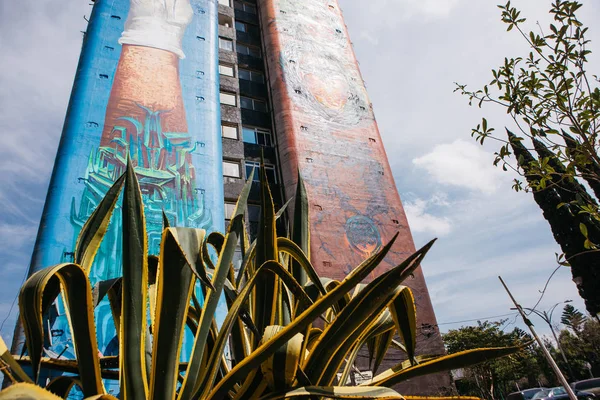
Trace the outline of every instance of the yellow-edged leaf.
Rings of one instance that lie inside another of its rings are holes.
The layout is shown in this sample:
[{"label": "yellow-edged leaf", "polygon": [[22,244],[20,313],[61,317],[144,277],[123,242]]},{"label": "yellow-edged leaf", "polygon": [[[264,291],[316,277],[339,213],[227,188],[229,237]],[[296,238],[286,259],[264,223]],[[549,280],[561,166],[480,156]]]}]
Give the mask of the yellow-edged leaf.
[{"label": "yellow-edged leaf", "polygon": [[43,303],[54,301],[47,296],[48,292],[53,295],[60,292],[60,287],[64,288],[63,295],[69,318],[73,342],[75,346],[84,395],[89,396],[104,393],[100,371],[100,367],[94,322],[92,293],[89,281],[86,274],[80,266],[66,263],[43,269],[33,274],[22,287],[19,296],[20,317],[25,331],[26,344],[32,363],[33,381],[37,382],[40,368],[44,339],[43,316]]},{"label": "yellow-edged leaf", "polygon": [[311,396],[320,397],[331,399],[389,399],[404,399],[404,397],[392,389],[377,387],[364,387],[362,386],[352,387],[330,386],[332,387],[316,386],[298,388],[287,392],[266,395],[260,398],[260,400],[276,400],[288,398]]},{"label": "yellow-edged leaf", "polygon": [[[261,369],[264,377],[272,390],[282,391],[290,388],[293,383],[296,379],[296,372],[300,361],[303,338],[302,334],[298,333],[287,342],[265,361],[261,365]],[[267,327],[263,336],[261,343],[265,343],[281,331],[285,327],[276,325]]]},{"label": "yellow-edged leaf", "polygon": [[122,207],[123,247],[122,251],[123,269],[120,335],[119,345],[121,379],[120,380],[122,396],[130,400],[145,400],[148,396],[148,384],[146,360],[147,320],[148,278],[148,265],[147,260],[148,248],[144,210],[139,184],[131,161],[128,157]]},{"label": "yellow-edged leaf", "polygon": [[250,357],[245,359],[234,367],[210,392],[206,398],[206,400],[220,399],[251,371],[256,368],[282,345],[298,333],[302,332],[318,317],[341,298],[372,271],[383,259],[395,241],[398,235],[396,234],[389,243],[376,253],[363,262],[350,274],[345,278],[341,285],[321,298],[305,311],[293,320],[287,327],[266,343],[257,348]]},{"label": "yellow-edged leaf", "polygon": [[364,385],[375,386],[384,386],[389,387],[405,380],[424,375],[450,370],[468,367],[482,362],[516,353],[526,346],[514,346],[512,347],[490,348],[482,348],[469,350],[455,353],[424,362],[420,364],[407,368],[403,368],[403,364],[401,363],[376,376],[371,381],[363,383]]},{"label": "yellow-edged leaf", "polygon": [[76,263],[80,265],[88,275],[96,254],[107,230],[109,223],[120,193],[124,183],[126,174],[122,174],[109,189],[90,217],[86,221],[79,234],[76,242],[74,259]]},{"label": "yellow-edged leaf", "polygon": [[[0,358],[5,365],[10,369],[12,377],[19,382],[27,382],[32,383],[31,379],[25,372],[13,357],[8,348],[2,337],[0,335]],[[3,372],[8,372],[3,369]]]}]

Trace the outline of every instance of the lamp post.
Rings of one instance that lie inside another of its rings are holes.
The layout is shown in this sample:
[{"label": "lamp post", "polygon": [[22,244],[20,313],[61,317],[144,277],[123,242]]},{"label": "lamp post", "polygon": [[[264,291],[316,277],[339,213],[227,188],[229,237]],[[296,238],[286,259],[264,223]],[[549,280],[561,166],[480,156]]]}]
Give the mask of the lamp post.
[{"label": "lamp post", "polygon": [[570,365],[563,350],[556,334],[554,328],[552,324],[552,316],[553,312],[558,305],[572,302],[572,300],[567,300],[562,302],[557,303],[551,307],[548,311],[540,311],[530,308],[524,308],[522,309],[527,310],[539,316],[542,320],[548,324],[555,340],[558,349],[566,365],[570,375],[571,379],[575,379]]}]

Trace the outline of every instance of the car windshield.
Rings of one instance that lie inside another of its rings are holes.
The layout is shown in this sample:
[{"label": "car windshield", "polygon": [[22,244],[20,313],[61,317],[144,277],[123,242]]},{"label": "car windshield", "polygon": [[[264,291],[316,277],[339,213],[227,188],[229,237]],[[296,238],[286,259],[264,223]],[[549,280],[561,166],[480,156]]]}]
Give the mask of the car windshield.
[{"label": "car windshield", "polygon": [[566,390],[562,387],[551,388],[551,395],[553,396],[566,394]]},{"label": "car windshield", "polygon": [[542,399],[543,398],[548,396],[549,391],[545,390],[542,390],[538,392],[532,397],[532,400]]},{"label": "car windshield", "polygon": [[522,394],[525,399],[532,399],[534,395],[540,391],[542,389],[536,388],[532,389],[529,389],[522,391]]}]

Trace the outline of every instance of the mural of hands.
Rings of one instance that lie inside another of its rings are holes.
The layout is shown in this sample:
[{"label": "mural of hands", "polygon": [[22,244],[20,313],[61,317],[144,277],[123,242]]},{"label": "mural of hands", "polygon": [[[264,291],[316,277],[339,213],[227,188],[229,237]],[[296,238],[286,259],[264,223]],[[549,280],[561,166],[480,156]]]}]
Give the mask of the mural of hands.
[{"label": "mural of hands", "polygon": [[126,44],[150,47],[169,51],[175,54],[181,59],[185,58],[182,48],[182,40],[186,28],[193,18],[193,10],[189,0],[130,0],[130,11],[125,25],[125,29],[119,41],[120,44]]}]

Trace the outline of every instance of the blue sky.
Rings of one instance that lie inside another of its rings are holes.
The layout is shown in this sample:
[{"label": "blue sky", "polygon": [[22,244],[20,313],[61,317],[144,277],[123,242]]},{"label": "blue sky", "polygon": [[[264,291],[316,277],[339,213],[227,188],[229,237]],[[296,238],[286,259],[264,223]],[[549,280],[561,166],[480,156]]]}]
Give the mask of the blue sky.
[{"label": "blue sky", "polygon": [[[529,195],[511,192],[511,175],[492,166],[494,146],[481,148],[469,137],[470,130],[484,115],[499,130],[506,121],[502,110],[469,108],[465,99],[453,92],[455,80],[478,88],[489,81],[491,68],[497,67],[506,55],[519,55],[528,50],[514,32],[506,33],[494,2],[469,0],[340,0],[398,187],[406,209],[417,247],[435,236],[440,238],[423,265],[433,303],[442,331],[460,326],[451,322],[510,313],[510,303],[496,276],[502,275],[525,307],[534,305],[547,278],[556,266],[555,253],[560,252],[541,213]],[[6,320],[0,332],[4,338],[11,338],[17,312],[16,306],[9,312],[29,262],[80,50],[85,16],[89,16],[91,7],[86,0],[21,0],[0,2],[0,189],[0,283],[0,321]],[[566,268],[555,275],[539,308],[543,310],[560,301],[573,298],[575,307],[584,309]],[[544,26],[550,1],[512,1],[523,10],[532,25],[538,19]],[[600,20],[600,3],[585,0],[581,18],[587,23]],[[600,41],[600,32],[592,26],[588,36],[596,43]],[[592,67],[599,66],[598,57],[592,56]],[[533,319],[542,332],[547,332],[541,322]]]}]

